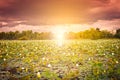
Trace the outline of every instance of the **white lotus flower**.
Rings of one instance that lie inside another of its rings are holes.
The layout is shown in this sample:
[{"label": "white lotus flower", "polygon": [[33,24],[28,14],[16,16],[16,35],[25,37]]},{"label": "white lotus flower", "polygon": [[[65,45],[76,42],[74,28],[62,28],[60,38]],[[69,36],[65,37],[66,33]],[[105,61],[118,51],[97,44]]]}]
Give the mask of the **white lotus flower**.
[{"label": "white lotus flower", "polygon": [[37,72],[37,77],[40,78],[41,77],[40,72]]},{"label": "white lotus flower", "polygon": [[21,69],[25,69],[23,66]]},{"label": "white lotus flower", "polygon": [[46,65],[49,67],[51,67],[51,64]]},{"label": "white lotus flower", "polygon": [[116,61],[117,64],[120,62]]},{"label": "white lotus flower", "polygon": [[79,65],[80,64],[76,64],[77,68]]},{"label": "white lotus flower", "polygon": [[87,60],[92,60],[90,58]]},{"label": "white lotus flower", "polygon": [[111,54],[114,55],[114,53]]},{"label": "white lotus flower", "polygon": [[44,56],[42,59],[43,60],[45,60]]},{"label": "white lotus flower", "polygon": [[6,61],[5,57],[3,60]]}]

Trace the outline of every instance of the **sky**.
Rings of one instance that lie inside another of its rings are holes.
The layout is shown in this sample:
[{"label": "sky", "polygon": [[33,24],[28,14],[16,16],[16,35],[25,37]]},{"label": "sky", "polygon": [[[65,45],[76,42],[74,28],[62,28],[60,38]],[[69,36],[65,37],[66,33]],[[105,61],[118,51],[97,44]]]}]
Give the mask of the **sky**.
[{"label": "sky", "polygon": [[66,30],[67,31],[80,31],[88,29],[92,27],[95,28],[97,28],[109,30],[111,31],[120,28],[120,0],[0,0],[0,32],[4,31],[5,32],[12,31],[16,31],[16,30],[20,31],[27,30],[31,30],[39,32],[43,32],[54,31],[54,28],[59,27],[60,27]]}]

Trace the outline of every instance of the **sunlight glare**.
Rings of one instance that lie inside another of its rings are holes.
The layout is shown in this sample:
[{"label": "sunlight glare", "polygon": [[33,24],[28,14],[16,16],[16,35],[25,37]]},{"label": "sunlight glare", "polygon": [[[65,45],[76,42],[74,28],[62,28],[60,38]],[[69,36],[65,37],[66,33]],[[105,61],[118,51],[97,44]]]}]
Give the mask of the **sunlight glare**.
[{"label": "sunlight glare", "polygon": [[65,30],[61,27],[59,28],[55,28],[54,31],[54,36],[56,41],[57,39],[57,44],[58,46],[62,46],[65,39],[64,32],[65,34]]}]

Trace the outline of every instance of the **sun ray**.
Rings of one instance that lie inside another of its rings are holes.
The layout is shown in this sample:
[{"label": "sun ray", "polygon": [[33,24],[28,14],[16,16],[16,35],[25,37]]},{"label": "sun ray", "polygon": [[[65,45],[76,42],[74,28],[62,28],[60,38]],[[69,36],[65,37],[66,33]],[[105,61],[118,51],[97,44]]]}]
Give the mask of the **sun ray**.
[{"label": "sun ray", "polygon": [[58,46],[62,46],[64,42],[65,38],[64,34],[65,36],[65,29],[62,28],[64,27],[56,27],[53,32],[54,34],[54,39],[58,42],[56,42]]}]

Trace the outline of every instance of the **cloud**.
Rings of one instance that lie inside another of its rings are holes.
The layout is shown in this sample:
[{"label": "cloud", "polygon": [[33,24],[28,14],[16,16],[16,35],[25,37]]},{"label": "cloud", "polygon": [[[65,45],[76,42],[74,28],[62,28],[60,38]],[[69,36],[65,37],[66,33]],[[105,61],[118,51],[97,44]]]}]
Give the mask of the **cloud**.
[{"label": "cloud", "polygon": [[97,19],[106,19],[104,20],[113,19],[119,19],[120,17],[119,13],[120,15],[120,0],[108,0],[108,2],[107,3],[102,5],[100,2],[101,5],[99,6],[94,7],[89,10],[91,15],[95,15],[93,16]]},{"label": "cloud", "polygon": [[[91,24],[66,24],[52,25],[38,25],[40,26],[32,25],[20,24],[16,25],[13,27],[6,26],[4,27],[0,27],[0,32],[5,31],[3,32],[15,31],[19,31],[32,30],[34,32],[54,32],[55,30],[54,29],[58,27],[59,29],[59,27],[63,29],[68,32],[77,32],[87,30],[91,28],[100,28],[100,30],[103,30],[114,31],[120,28],[120,22],[119,24],[120,20],[120,19],[114,19],[112,20],[99,20]],[[19,24],[19,21],[18,22]]]},{"label": "cloud", "polygon": [[9,24],[6,22],[0,22],[1,27],[2,26],[5,26]]},{"label": "cloud", "polygon": [[0,22],[4,22],[8,24],[4,25],[0,23],[1,27],[5,27],[6,25],[9,27],[13,27],[20,24],[38,26],[42,25],[65,24],[87,24],[96,22],[99,20],[109,20],[120,19],[120,0],[0,0]]},{"label": "cloud", "polygon": [[5,32],[15,31],[19,31],[22,32],[20,31],[32,30],[34,32],[55,32],[55,29],[58,28],[62,28],[67,32],[77,32],[86,30],[90,28],[90,25],[82,24],[83,25],[79,24],[73,24],[69,25],[69,24],[64,25],[66,24],[62,25],[44,25],[36,26],[30,25],[20,24],[18,25],[17,25],[13,27],[7,27],[9,26],[2,27],[0,28],[0,32],[4,31]]},{"label": "cloud", "polygon": [[5,32],[16,31],[20,31],[21,32],[22,31],[31,30],[35,32],[48,32],[52,29],[48,28],[48,26],[35,26],[22,24],[18,24],[20,25],[17,25],[13,27],[7,27],[9,26],[2,27],[0,28],[0,32],[4,31]]},{"label": "cloud", "polygon": [[91,25],[95,27],[95,28],[99,28],[103,30],[109,30],[110,31],[115,30],[120,28],[120,19],[115,19],[111,20],[99,20]]},{"label": "cloud", "polygon": [[0,8],[3,8],[11,6],[15,1],[16,0],[0,0]]}]

